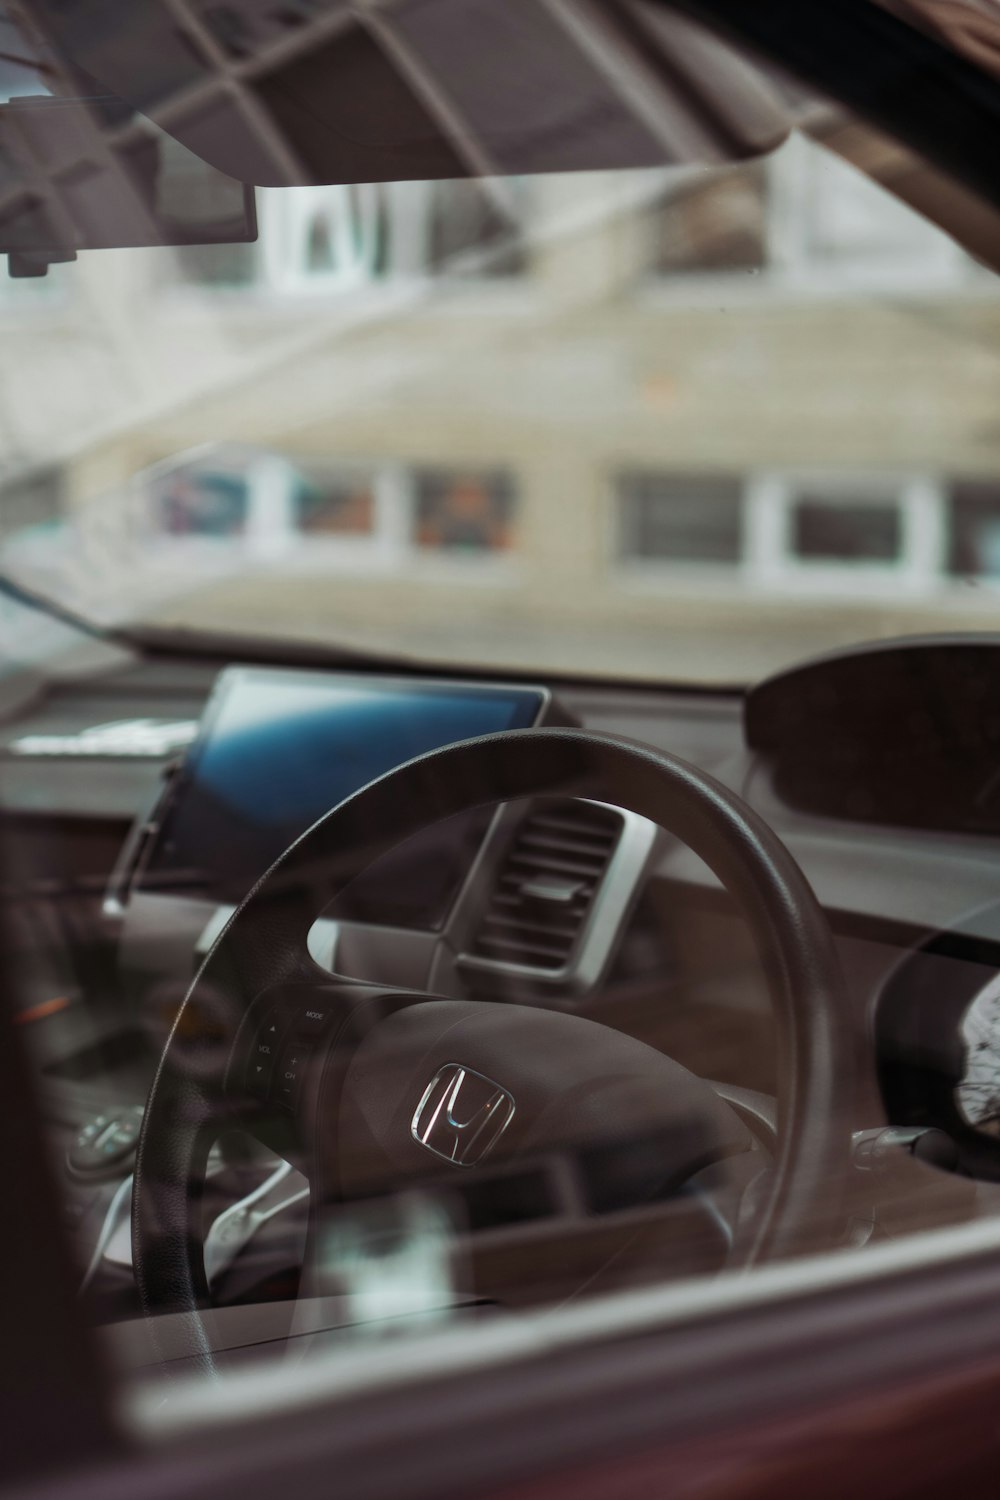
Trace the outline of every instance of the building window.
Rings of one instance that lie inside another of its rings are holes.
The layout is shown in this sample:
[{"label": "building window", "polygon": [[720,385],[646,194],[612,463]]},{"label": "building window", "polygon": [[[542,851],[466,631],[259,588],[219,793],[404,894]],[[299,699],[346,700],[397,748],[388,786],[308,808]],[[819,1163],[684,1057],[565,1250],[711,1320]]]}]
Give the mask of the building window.
[{"label": "building window", "polygon": [[646,473],[625,474],[619,481],[620,551],[624,559],[679,564],[739,565],[742,557],[744,524],[741,480],[735,477]]},{"label": "building window", "polygon": [[153,527],[158,534],[172,537],[226,540],[243,536],[247,529],[249,509],[249,488],[246,475],[238,471],[189,467],[163,475],[154,482],[152,491]]},{"label": "building window", "polygon": [[523,240],[513,212],[505,212],[480,182],[456,181],[297,187],[257,190],[260,240],[255,244],[191,245],[175,250],[177,272],[187,282],[221,288],[257,287],[279,293],[314,295],[381,281],[455,274],[492,278],[521,275],[526,264]]},{"label": "building window", "polygon": [[155,543],[160,557],[185,566],[194,555],[212,568],[232,557],[255,556],[268,564],[289,563],[296,568],[373,569],[382,573],[402,570],[416,553],[446,553],[458,557],[507,553],[513,544],[517,499],[515,477],[505,469],[474,470],[407,466],[401,463],[285,455],[231,444],[152,467],[136,479],[132,492],[147,543]]},{"label": "building window", "polygon": [[512,476],[505,471],[465,472],[446,470],[420,470],[413,475],[414,539],[420,549],[455,552],[492,553],[507,551],[511,546],[516,499]]},{"label": "building window", "polygon": [[828,563],[895,563],[901,555],[903,528],[899,506],[895,502],[873,503],[833,500],[806,493],[794,502],[792,510],[792,547],[796,556],[804,560]]},{"label": "building window", "polygon": [[943,569],[944,523],[940,486],[929,476],[875,471],[870,473],[755,474],[748,483],[750,513],[753,518],[752,571],[770,586],[786,583],[795,590],[831,591],[833,595],[866,594],[882,589],[890,576],[894,587],[918,592],[930,588]]},{"label": "building window", "polygon": [[755,162],[740,169],[705,173],[702,179],[679,188],[658,206],[654,219],[656,241],[654,251],[654,268],[662,274],[709,272],[750,272],[766,266],[768,255],[768,182],[766,166]]},{"label": "building window", "polygon": [[1000,580],[1000,478],[956,481],[946,488],[936,476],[916,473],[869,472],[761,471],[738,476],[631,472],[618,479],[618,554],[625,563],[649,565],[653,581],[656,568],[691,569],[704,582],[706,568],[720,570],[720,584],[730,587],[737,568],[742,587],[830,599],[877,597],[891,578],[892,587],[918,597],[936,590],[947,576]]},{"label": "building window", "polygon": [[293,529],[299,533],[332,537],[343,536],[369,536],[374,532],[376,521],[376,480],[373,472],[360,470],[353,472],[341,470],[334,472],[298,465],[294,471],[291,490],[291,517]]},{"label": "building window", "polygon": [[951,486],[948,501],[949,523],[948,557],[947,564],[949,575],[985,579],[1000,579],[1000,479],[955,481]]}]

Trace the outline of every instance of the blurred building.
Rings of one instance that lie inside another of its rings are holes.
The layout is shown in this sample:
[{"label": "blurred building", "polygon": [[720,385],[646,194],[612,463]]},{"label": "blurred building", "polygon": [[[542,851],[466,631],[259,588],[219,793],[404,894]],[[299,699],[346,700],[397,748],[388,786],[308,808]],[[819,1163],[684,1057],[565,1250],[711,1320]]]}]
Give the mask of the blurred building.
[{"label": "blurred building", "polygon": [[0,448],[7,477],[0,514],[11,564],[56,576],[84,607],[213,626],[332,638],[498,662],[739,679],[840,641],[909,630],[995,625],[1000,579],[1000,306],[995,277],[900,202],[802,135],[769,158],[721,170],[672,169],[498,181],[261,191],[258,244],[94,253],[40,281],[1,288]]}]

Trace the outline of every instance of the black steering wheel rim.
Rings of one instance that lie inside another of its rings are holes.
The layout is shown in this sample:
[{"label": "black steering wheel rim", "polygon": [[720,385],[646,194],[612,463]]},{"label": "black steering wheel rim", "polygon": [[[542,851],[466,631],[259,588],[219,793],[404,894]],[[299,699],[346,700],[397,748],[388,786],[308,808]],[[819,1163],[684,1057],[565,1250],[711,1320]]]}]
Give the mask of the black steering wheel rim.
[{"label": "black steering wheel rim", "polygon": [[[836,1240],[841,1230],[840,1186],[845,1181],[849,1146],[845,1095],[856,1072],[855,1042],[845,1020],[843,982],[829,925],[802,870],[771,828],[740,797],[703,771],[672,755],[615,736],[572,729],[528,729],[485,736],[428,753],[388,773],[339,804],[293,843],[247,894],[207,955],[177,1016],[151,1088],[137,1151],[133,1197],[133,1260],[140,1303],[145,1314],[196,1311],[208,1298],[193,1187],[203,1180],[211,1136],[232,1123],[220,1061],[254,997],[273,984],[331,981],[306,954],[306,934],[321,909],[378,857],[433,822],[487,804],[557,793],[606,800],[648,818],[685,843],[712,869],[748,921],[773,1000],[778,1031],[778,1154],[772,1185],[760,1210],[749,1260],[775,1259]],[[207,1031],[200,1021],[206,1013],[214,1018]]]}]

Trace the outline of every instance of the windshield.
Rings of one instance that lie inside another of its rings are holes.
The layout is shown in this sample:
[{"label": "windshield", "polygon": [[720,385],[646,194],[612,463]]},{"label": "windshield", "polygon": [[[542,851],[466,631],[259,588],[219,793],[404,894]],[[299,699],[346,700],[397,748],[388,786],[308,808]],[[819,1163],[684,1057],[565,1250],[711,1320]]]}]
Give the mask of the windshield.
[{"label": "windshield", "polygon": [[[0,280],[4,373],[0,398],[0,569],[96,621],[291,638],[449,664],[721,683],[749,682],[813,652],[900,633],[994,628],[1000,618],[1000,282],[987,264],[994,225],[963,235],[962,200],[943,179],[914,195],[912,157],[838,110],[780,86],[789,133],[774,149],[736,161],[434,181],[257,189],[257,241],[87,251],[37,277]],[[6,62],[6,96],[44,91],[44,78]]]},{"label": "windshield", "polygon": [[[213,1483],[212,1424],[238,1412],[243,1488],[219,1481],[217,1495],[270,1493],[251,1446],[285,1413],[281,1454],[297,1452],[299,1401],[388,1466],[381,1489],[330,1462],[350,1496],[400,1499],[416,1433],[443,1472],[411,1465],[421,1496],[486,1493],[459,1481],[455,1443],[548,1463],[527,1427],[506,1436],[508,1398],[548,1389],[532,1418],[587,1464],[605,1439],[589,1415],[605,1388],[640,1459],[677,1392],[736,1392],[801,1440],[801,1412],[850,1383],[853,1401],[954,1372],[949,1283],[922,1292],[933,1267],[968,1266],[963,1296],[988,1288],[1000,1220],[1000,178],[1000,0],[846,0],[816,8],[768,0],[40,0],[0,6],[0,973],[0,1094],[12,1122],[10,1390],[31,1412],[4,1425],[23,1466],[75,1461],[61,1393],[117,1403],[108,1423],[168,1480],[162,1435],[199,1424],[185,1484]],[[94,1335],[109,1385],[47,1347],[77,1322]],[[750,1465],[765,1486],[778,1471],[743,1415]],[[748,50],[691,16],[727,17]],[[676,1334],[665,1385],[650,1354]]]}]

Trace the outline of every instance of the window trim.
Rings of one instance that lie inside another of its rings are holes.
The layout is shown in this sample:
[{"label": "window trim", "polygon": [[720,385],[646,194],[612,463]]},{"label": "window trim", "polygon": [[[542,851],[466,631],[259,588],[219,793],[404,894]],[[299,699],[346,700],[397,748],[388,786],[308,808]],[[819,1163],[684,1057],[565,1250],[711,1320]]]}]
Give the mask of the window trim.
[{"label": "window trim", "polygon": [[[614,559],[612,571],[619,581],[647,592],[669,588],[674,595],[734,592],[799,602],[869,602],[891,584],[894,596],[920,600],[922,607],[964,585],[947,573],[947,485],[935,475],[889,471],[850,471],[793,469],[777,471],[750,471],[742,477],[743,553],[731,564],[623,556],[621,546],[622,470],[611,478],[607,534],[608,556]],[[834,503],[896,503],[902,519],[902,553],[897,563],[831,561],[797,558],[791,547],[793,510],[804,489],[818,490]]]},{"label": "window trim", "polygon": [[[841,472],[801,470],[753,476],[748,485],[749,518],[748,529],[754,550],[753,580],[764,586],[774,585],[790,592],[819,590],[827,597],[846,593],[860,598],[881,591],[890,583],[895,594],[929,594],[940,580],[944,546],[941,487],[924,476],[883,472]],[[895,505],[900,518],[900,555],[896,561],[813,559],[798,556],[792,545],[795,509],[807,492],[835,508],[840,502],[846,507]]]},{"label": "window trim", "polygon": [[[440,574],[445,578],[515,577],[521,554],[516,537],[509,548],[474,550],[423,546],[416,541],[418,476],[427,469],[462,472],[461,463],[350,458],[328,460],[232,448],[229,461],[245,473],[248,492],[246,526],[234,535],[172,534],[156,526],[156,499],[145,486],[170,470],[160,465],[133,480],[132,491],[139,518],[140,551],[151,566],[185,563],[228,572],[255,562],[264,569],[279,568],[302,574],[321,572],[364,576],[400,573],[404,568],[420,578]],[[338,475],[368,476],[374,493],[375,509],[372,532],[301,532],[293,523],[293,482],[302,465]],[[515,519],[522,499],[518,471],[505,464],[489,465],[477,461],[471,466],[476,472],[499,468],[510,471]],[[226,448],[205,452],[204,461],[222,470],[228,460]],[[197,464],[198,454],[178,455],[177,470]]]}]

